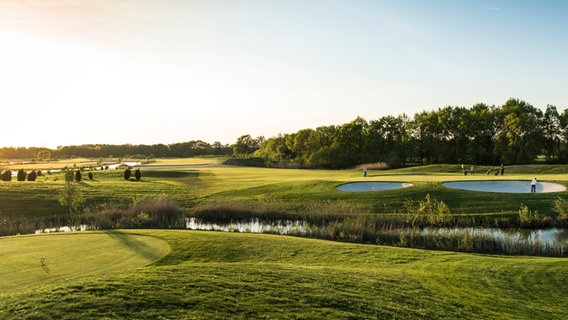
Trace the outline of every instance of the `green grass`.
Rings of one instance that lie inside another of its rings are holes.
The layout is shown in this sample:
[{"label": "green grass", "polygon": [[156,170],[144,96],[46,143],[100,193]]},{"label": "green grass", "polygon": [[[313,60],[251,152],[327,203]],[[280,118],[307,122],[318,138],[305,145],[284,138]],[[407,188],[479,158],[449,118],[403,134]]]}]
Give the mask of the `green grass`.
[{"label": "green grass", "polygon": [[[153,263],[141,268],[125,268],[121,271],[84,274],[76,270],[61,281],[36,280],[37,284],[31,285],[24,283],[6,290],[4,286],[0,287],[5,296],[0,301],[0,318],[5,319],[160,319],[392,319],[565,319],[568,315],[565,301],[568,290],[568,260],[550,258],[503,257],[417,250],[367,245],[349,244],[280,236],[214,232],[140,230],[119,232],[120,236],[150,239],[159,238],[167,242],[172,251]],[[65,249],[80,255],[84,244],[109,241],[110,236],[105,233],[84,232],[75,234],[1,238],[10,247],[28,247],[23,242],[39,239],[45,247],[67,238]],[[1,258],[5,265],[19,264],[24,259],[23,252]],[[38,270],[43,278],[55,277],[55,271],[45,274]],[[0,282],[10,275],[3,271]],[[101,264],[91,260],[86,266],[97,264]],[[134,246],[133,251],[147,247]]]},{"label": "green grass", "polygon": [[[528,257],[505,257],[342,243],[282,236],[166,230],[119,230],[60,234],[0,237],[0,319],[256,319],[263,318],[286,319],[568,319],[565,301],[568,292],[568,260],[560,258]],[[506,167],[506,176],[464,176],[456,165],[439,165],[384,171],[371,171],[363,178],[361,170],[307,170],[209,166],[200,165],[220,162],[212,159],[156,160],[154,166],[166,164],[180,166],[175,171],[148,167],[142,171],[142,181],[124,181],[122,170],[94,171],[95,179],[75,184],[86,196],[88,206],[117,202],[134,202],[144,197],[169,196],[190,212],[210,204],[243,204],[245,208],[266,208],[269,215],[274,207],[314,216],[335,210],[341,215],[386,215],[399,212],[407,199],[423,200],[426,195],[445,202],[456,215],[472,216],[515,215],[522,203],[539,212],[548,212],[556,196],[566,197],[566,192],[551,194],[503,194],[452,190],[439,185],[445,181],[500,179],[530,180],[535,174],[539,180],[568,184],[568,172],[564,166],[530,166]],[[42,219],[63,223],[71,216],[57,201],[58,193],[65,185],[61,174],[50,174],[31,182],[0,182],[0,222],[12,226]],[[335,190],[337,185],[352,181],[393,181],[414,183],[412,188],[377,192],[348,193]],[[47,273],[41,267],[41,257],[46,257]],[[42,225],[31,223],[31,230]]]},{"label": "green grass", "polygon": [[[484,175],[468,176],[455,172],[450,172],[451,166],[421,167],[421,173],[417,174],[416,168],[387,171],[371,171],[368,177],[362,177],[360,170],[341,170],[343,171],[246,168],[213,168],[200,171],[196,178],[200,187],[195,195],[198,202],[242,201],[246,202],[264,200],[282,201],[288,204],[329,201],[347,201],[361,206],[367,213],[378,214],[386,214],[398,212],[407,199],[423,199],[428,194],[447,203],[453,213],[462,215],[497,214],[515,214],[522,203],[542,213],[548,212],[555,197],[567,193],[532,194],[516,194],[475,192],[451,189],[441,186],[441,182],[450,181],[498,179],[503,180],[531,180],[534,174],[520,173],[508,174],[504,176],[488,176]],[[352,181],[384,181],[407,182],[414,184],[411,188],[375,192],[349,193],[339,191],[335,189],[339,184]],[[568,185],[568,174],[543,173],[538,175],[539,181],[548,181]]]},{"label": "green grass", "polygon": [[0,269],[2,273],[0,277],[0,298],[13,292],[23,289],[39,288],[43,285],[53,285],[69,279],[74,279],[91,275],[102,275],[145,265],[161,257],[170,251],[167,242],[154,237],[116,231],[104,231],[106,232],[64,233],[45,235],[35,235],[0,237]]},{"label": "green grass", "polygon": [[[542,214],[551,214],[552,203],[557,196],[565,196],[567,192],[542,194],[519,194],[475,192],[451,189],[440,186],[445,181],[500,179],[529,180],[537,174],[538,179],[568,185],[568,175],[563,166],[528,166],[508,167],[505,176],[488,176],[481,174],[474,176],[464,176],[456,165],[439,165],[380,171],[371,170],[368,177],[363,177],[361,170],[308,170],[213,166],[199,166],[205,164],[219,163],[220,159],[198,158],[184,161],[180,159],[158,160],[151,165],[172,164],[178,166],[177,171],[147,168],[142,169],[142,181],[124,181],[122,170],[95,171],[93,181],[87,179],[85,174],[82,182],[76,184],[78,189],[86,195],[86,206],[90,207],[115,202],[132,202],[147,197],[166,196],[175,200],[190,213],[206,205],[224,203],[255,205],[270,203],[283,210],[303,216],[317,216],[319,212],[312,210],[323,205],[331,207],[336,203],[341,203],[340,207],[353,206],[354,210],[349,214],[378,215],[400,213],[407,199],[422,200],[427,195],[446,203],[453,214],[463,216],[515,216],[522,204]],[[29,225],[38,220],[65,223],[68,216],[67,210],[58,203],[58,195],[64,184],[63,175],[53,173],[40,177],[34,182],[0,182],[0,224],[17,221],[22,225]],[[339,184],[352,181],[391,181],[412,183],[414,187],[378,192],[349,193],[335,190]],[[49,223],[41,222],[39,227]],[[10,230],[18,228],[11,226]]]}]

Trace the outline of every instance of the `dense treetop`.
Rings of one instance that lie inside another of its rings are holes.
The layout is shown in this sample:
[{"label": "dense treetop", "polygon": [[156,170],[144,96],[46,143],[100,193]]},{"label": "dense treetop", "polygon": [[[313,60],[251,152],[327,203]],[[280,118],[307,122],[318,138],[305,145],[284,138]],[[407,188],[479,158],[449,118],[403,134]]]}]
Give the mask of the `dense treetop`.
[{"label": "dense treetop", "polygon": [[460,163],[493,165],[531,163],[539,156],[543,155],[548,162],[565,162],[568,158],[568,109],[560,114],[555,106],[548,105],[545,112],[519,99],[510,99],[502,106],[490,106],[480,103],[470,108],[449,106],[432,111],[425,111],[416,114],[411,118],[405,115],[393,116],[385,116],[376,120],[367,121],[359,117],[351,122],[338,126],[327,126],[314,129],[303,129],[291,134],[282,134],[266,140],[254,154],[276,162],[293,162],[315,167],[344,168],[367,163],[385,162],[392,166],[396,166],[411,163]]}]

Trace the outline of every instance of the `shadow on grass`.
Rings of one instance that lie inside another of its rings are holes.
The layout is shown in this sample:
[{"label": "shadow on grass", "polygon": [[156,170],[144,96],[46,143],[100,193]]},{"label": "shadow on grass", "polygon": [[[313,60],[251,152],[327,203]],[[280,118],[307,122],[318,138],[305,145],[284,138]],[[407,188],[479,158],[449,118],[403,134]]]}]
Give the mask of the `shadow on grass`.
[{"label": "shadow on grass", "polygon": [[127,234],[119,231],[113,230],[107,230],[103,232],[110,237],[118,241],[132,250],[142,257],[151,261],[157,260],[162,257],[162,254],[154,249],[154,248],[139,240],[137,240],[133,234]]}]

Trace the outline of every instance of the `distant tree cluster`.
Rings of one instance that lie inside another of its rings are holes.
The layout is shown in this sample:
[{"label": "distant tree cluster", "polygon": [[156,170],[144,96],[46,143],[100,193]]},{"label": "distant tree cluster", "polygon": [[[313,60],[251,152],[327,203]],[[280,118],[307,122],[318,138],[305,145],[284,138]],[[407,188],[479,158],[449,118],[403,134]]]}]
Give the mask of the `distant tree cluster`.
[{"label": "distant tree cluster", "polygon": [[345,168],[367,163],[384,162],[394,166],[410,163],[466,163],[490,165],[532,163],[537,156],[543,155],[548,163],[568,161],[568,109],[560,114],[555,106],[548,105],[545,112],[519,99],[510,99],[502,106],[490,106],[483,104],[477,104],[470,108],[450,106],[433,111],[417,113],[411,118],[405,115],[393,116],[385,116],[377,120],[367,121],[359,117],[353,121],[339,126],[326,126],[313,129],[303,129],[291,134],[282,134],[264,141],[254,154],[273,162],[287,163],[292,162],[307,166],[330,168]]},{"label": "distant tree cluster", "polygon": [[219,142],[211,144],[198,140],[186,142],[170,144],[136,145],[127,144],[121,145],[95,144],[90,144],[75,146],[61,146],[53,150],[35,147],[6,147],[0,148],[0,157],[14,159],[36,159],[42,161],[46,161],[55,158],[84,157],[91,158],[117,157],[128,158],[128,157],[139,158],[168,157],[190,157],[208,155],[213,155],[226,156],[231,155],[233,151],[231,145],[224,145]]}]

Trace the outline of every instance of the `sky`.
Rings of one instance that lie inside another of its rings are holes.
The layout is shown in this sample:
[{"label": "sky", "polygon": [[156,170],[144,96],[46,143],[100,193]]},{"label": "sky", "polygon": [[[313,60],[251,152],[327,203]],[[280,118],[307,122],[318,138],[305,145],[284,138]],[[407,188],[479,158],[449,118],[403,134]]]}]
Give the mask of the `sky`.
[{"label": "sky", "polygon": [[542,110],[552,104],[561,112],[568,107],[568,90],[566,86],[568,41],[568,1],[478,0],[34,0],[0,0],[0,107],[4,114],[0,123],[0,146],[47,147],[92,144],[167,144],[197,140],[213,143],[232,144],[242,135],[269,138],[303,129],[345,124],[360,116],[369,121],[389,115],[414,114],[450,106],[471,107],[478,103],[501,106],[510,98],[519,98]]}]

